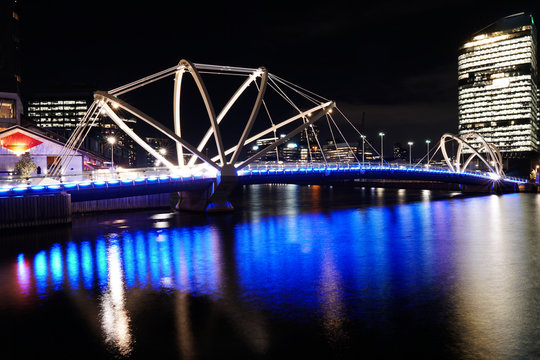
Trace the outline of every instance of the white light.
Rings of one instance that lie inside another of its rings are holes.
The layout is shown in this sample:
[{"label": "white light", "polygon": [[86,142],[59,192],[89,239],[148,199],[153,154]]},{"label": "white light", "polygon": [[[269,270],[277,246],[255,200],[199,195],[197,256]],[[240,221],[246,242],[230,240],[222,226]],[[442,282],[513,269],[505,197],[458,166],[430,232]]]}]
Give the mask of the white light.
[{"label": "white light", "polygon": [[295,143],[288,143],[287,146],[287,148],[291,149],[296,148],[297,148],[297,144]]},{"label": "white light", "polygon": [[115,144],[116,140],[116,138],[111,136],[107,138],[107,140],[111,145]]},{"label": "white light", "polygon": [[491,88],[501,88],[508,87],[510,84],[510,79],[508,78],[497,78],[493,80]]},{"label": "white light", "polygon": [[161,148],[160,147],[159,152],[161,155],[166,155],[167,153],[167,149],[163,148]]}]

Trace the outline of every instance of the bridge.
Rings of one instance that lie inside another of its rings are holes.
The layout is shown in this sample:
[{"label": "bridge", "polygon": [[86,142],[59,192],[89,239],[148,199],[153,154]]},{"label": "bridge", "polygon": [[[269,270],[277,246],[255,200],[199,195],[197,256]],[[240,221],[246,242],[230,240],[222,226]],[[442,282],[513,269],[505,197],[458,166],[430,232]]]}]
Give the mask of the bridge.
[{"label": "bridge", "polygon": [[[227,199],[234,187],[242,185],[273,183],[327,184],[348,182],[363,186],[388,186],[433,188],[434,184],[446,185],[448,189],[479,192],[514,192],[527,183],[524,179],[508,178],[503,172],[501,155],[495,146],[486,142],[481,136],[471,133],[462,138],[452,134],[443,134],[437,146],[416,164],[394,166],[383,160],[382,145],[379,152],[354,125],[334,102],[268,72],[266,68],[246,68],[192,63],[182,59],[177,65],[109,91],[96,91],[94,101],[48,172],[46,177],[33,181],[0,184],[0,197],[7,198],[41,195],[70,194],[72,202],[106,199],[152,194],[177,192],[181,195],[177,209],[204,211],[225,211],[234,209]],[[120,171],[114,169],[68,176],[66,170],[92,127],[102,117],[107,117],[122,131],[160,163],[163,167]],[[173,93],[173,130],[121,98],[127,93],[170,77],[174,78]],[[182,110],[192,104],[182,104],[183,84],[186,75],[190,75],[201,98],[209,125],[196,146],[188,140],[185,130],[201,124],[200,118],[196,121],[182,119]],[[125,122],[125,115],[132,116],[172,141],[176,147],[176,162],[172,161],[151,146]],[[244,79],[218,113],[215,108],[202,76],[232,77]],[[301,159],[292,163],[280,157],[279,149],[300,133],[308,143]],[[236,115],[233,123],[224,128],[223,122],[242,96],[247,96],[249,88],[254,101],[243,121]],[[236,126],[240,129],[237,140],[227,146],[223,133],[226,128],[228,136]],[[452,141],[458,145],[456,154],[449,154],[445,146]],[[324,125],[329,144],[323,144],[319,134]],[[355,139],[362,139],[362,149],[352,145]],[[474,159],[481,170],[469,170]],[[366,145],[372,157],[369,162],[365,161]],[[276,157],[274,162],[263,161],[270,154]],[[279,101],[278,115],[271,106]],[[439,167],[435,166],[436,156],[441,156]]]}]

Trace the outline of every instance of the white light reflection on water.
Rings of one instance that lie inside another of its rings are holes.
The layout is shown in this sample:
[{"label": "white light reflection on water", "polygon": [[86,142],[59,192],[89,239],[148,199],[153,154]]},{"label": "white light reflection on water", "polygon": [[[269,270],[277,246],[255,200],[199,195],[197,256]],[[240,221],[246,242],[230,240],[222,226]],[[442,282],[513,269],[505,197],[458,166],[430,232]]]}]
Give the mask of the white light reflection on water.
[{"label": "white light reflection on water", "polygon": [[114,347],[121,355],[125,356],[131,353],[133,349],[129,314],[126,309],[125,300],[124,278],[120,249],[116,234],[111,234],[110,241],[107,251],[108,275],[108,285],[101,298],[101,320],[106,342]]},{"label": "white light reflection on water", "polygon": [[493,195],[488,197],[466,200],[461,210],[477,216],[463,216],[462,228],[468,235],[460,239],[457,263],[458,286],[456,296],[456,315],[460,340],[465,344],[463,355],[482,354],[488,358],[509,358],[520,350],[523,326],[528,315],[523,290],[526,271],[524,267],[523,251],[528,237],[521,226],[517,226],[522,216],[518,202],[505,201],[499,196]]}]

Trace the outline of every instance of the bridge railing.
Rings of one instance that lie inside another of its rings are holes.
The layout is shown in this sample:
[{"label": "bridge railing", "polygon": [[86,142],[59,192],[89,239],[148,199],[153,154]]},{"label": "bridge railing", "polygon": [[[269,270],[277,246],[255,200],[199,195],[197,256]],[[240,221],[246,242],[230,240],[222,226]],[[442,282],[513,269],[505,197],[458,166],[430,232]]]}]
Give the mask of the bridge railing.
[{"label": "bridge railing", "polygon": [[[72,183],[101,181],[114,180],[133,179],[164,176],[170,174],[170,170],[165,167],[153,167],[149,168],[126,168],[104,169],[89,171],[85,171],[81,173],[75,174],[64,175],[58,179],[48,178],[47,175],[36,175],[28,177],[24,177],[17,175],[12,175],[0,176],[0,187],[11,187],[23,185],[46,185],[56,183]],[[184,176],[197,176],[197,178],[213,178],[213,174],[199,171],[195,173],[187,170],[180,174]]]},{"label": "bridge railing", "polygon": [[[411,167],[399,164],[386,164],[381,167],[379,163],[354,163],[332,162],[285,162],[281,163],[271,162],[260,162],[251,164],[238,171],[238,175],[243,176],[253,174],[259,174],[277,172],[308,172],[334,171],[381,170],[391,170],[427,172],[441,172],[454,173],[446,167],[433,165],[418,167]],[[37,185],[48,185],[58,183],[73,183],[131,179],[139,179],[172,175],[167,167],[153,167],[151,168],[139,168],[127,169],[119,168],[88,171],[78,174],[65,175],[58,179],[49,178],[45,175],[26,177],[12,175],[0,176],[0,187],[32,186]],[[215,173],[200,171],[200,167],[191,170],[186,169],[182,175],[186,177],[207,178],[215,178]],[[464,173],[466,174],[494,179],[493,174],[481,171]],[[512,177],[505,177],[503,180],[523,183],[528,180]]]},{"label": "bridge railing", "polygon": [[[267,173],[270,170],[279,172],[287,170],[294,170],[302,172],[307,172],[327,170],[351,171],[356,170],[393,170],[423,172],[442,172],[452,174],[457,174],[446,166],[437,164],[433,165],[411,166],[400,164],[384,164],[382,167],[379,162],[366,162],[362,163],[350,162],[346,163],[342,162],[285,162],[281,163],[271,162],[259,162],[250,165],[244,168],[239,175]],[[475,176],[479,176],[494,180],[499,180],[498,176],[492,173],[479,170],[474,171],[467,171],[460,173]],[[527,179],[505,176],[503,180],[520,183],[526,183]]]}]

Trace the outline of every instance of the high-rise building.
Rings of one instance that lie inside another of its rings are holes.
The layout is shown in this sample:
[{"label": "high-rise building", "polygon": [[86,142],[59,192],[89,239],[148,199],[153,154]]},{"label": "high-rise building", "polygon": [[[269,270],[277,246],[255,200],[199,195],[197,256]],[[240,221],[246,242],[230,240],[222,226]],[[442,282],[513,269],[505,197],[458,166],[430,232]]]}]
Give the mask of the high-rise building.
[{"label": "high-rise building", "polygon": [[0,130],[16,125],[20,124],[23,111],[23,107],[21,99],[21,67],[20,54],[21,48],[19,32],[19,17],[18,4],[16,0],[4,0],[0,5]]},{"label": "high-rise building", "polygon": [[537,88],[538,80],[537,53],[537,40],[536,29],[532,15],[522,13],[504,17],[476,33],[459,48],[458,70],[459,135],[475,131],[499,149],[508,164],[508,159],[533,159],[540,149]]}]

